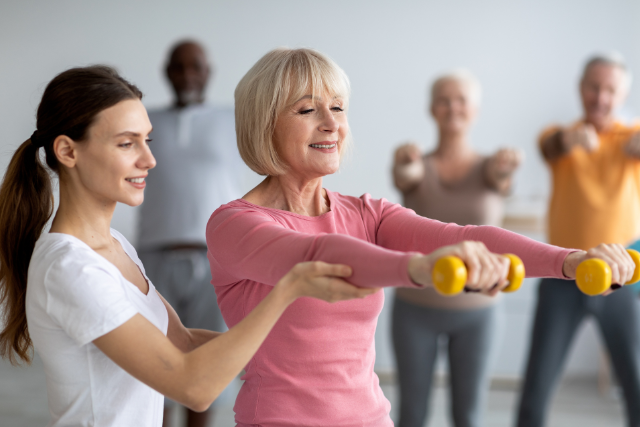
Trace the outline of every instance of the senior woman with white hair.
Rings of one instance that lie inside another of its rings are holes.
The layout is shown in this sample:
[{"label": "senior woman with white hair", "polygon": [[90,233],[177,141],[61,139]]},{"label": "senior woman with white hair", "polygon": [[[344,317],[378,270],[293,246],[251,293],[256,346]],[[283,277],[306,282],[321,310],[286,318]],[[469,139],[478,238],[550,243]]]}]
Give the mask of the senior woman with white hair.
[{"label": "senior woman with white hair", "polygon": [[[501,149],[492,156],[480,155],[471,148],[468,136],[470,128],[476,117],[481,95],[481,87],[476,78],[467,70],[457,70],[436,78],[431,86],[429,110],[437,125],[438,137],[436,150],[423,155],[415,143],[402,144],[395,152],[393,175],[395,184],[403,196],[403,205],[421,216],[462,225],[487,225],[500,226],[503,218],[503,196],[510,190],[512,175],[521,161],[521,153],[512,149]],[[468,293],[452,297],[438,294],[433,288],[420,289],[398,288],[395,293],[392,330],[400,390],[400,427],[421,427],[428,417],[429,399],[438,352],[438,341],[441,336],[448,338],[448,356],[450,376],[452,419],[456,427],[479,426],[487,384],[491,349],[496,346],[500,315],[497,297]]]},{"label": "senior woman with white hair", "polygon": [[[418,287],[430,286],[433,261],[444,255],[457,255],[465,261],[469,270],[468,287],[493,295],[506,286],[507,259],[495,253],[511,252],[520,256],[531,276],[574,277],[577,264],[586,257],[601,256],[611,264],[617,281],[630,277],[633,263],[620,248],[603,245],[589,252],[569,250],[544,244],[495,227],[462,227],[423,218],[400,206],[367,195],[352,198],[322,188],[322,177],[338,171],[341,156],[350,140],[347,114],[349,83],[343,71],[328,58],[310,49],[274,49],[259,60],[240,81],[235,93],[237,139],[241,156],[251,169],[267,178],[242,198],[222,206],[214,212],[207,226],[208,253],[220,308],[229,328],[239,322],[269,293],[278,279],[300,260],[338,261],[351,267],[352,275],[346,280],[359,287],[401,286]],[[248,366],[235,407],[237,426],[349,426],[390,427],[389,407],[374,373],[374,332],[385,294],[379,292],[359,301],[333,304],[319,303],[307,298],[291,304]]]}]

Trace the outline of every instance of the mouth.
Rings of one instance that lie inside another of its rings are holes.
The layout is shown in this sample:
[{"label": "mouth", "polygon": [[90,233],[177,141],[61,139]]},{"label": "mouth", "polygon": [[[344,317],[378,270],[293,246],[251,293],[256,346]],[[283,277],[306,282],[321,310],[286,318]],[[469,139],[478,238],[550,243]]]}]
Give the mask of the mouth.
[{"label": "mouth", "polygon": [[337,145],[337,143],[332,143],[330,144],[310,144],[309,146],[313,148],[322,149],[332,149],[336,147]]},{"label": "mouth", "polygon": [[136,184],[140,184],[144,183],[145,178],[143,177],[139,177],[141,178],[125,178],[126,181]]}]

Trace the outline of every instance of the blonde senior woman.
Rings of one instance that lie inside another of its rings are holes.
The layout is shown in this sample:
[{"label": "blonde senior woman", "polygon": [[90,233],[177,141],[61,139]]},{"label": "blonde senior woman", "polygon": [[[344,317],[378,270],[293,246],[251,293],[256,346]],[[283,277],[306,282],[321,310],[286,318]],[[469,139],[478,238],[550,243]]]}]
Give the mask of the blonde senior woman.
[{"label": "blonde senior woman", "polygon": [[[436,78],[431,86],[429,110],[437,125],[438,133],[437,148],[432,152],[422,154],[415,143],[402,144],[395,152],[393,173],[394,183],[403,196],[403,205],[421,216],[462,225],[501,225],[503,217],[503,196],[509,192],[513,173],[521,162],[522,154],[517,150],[505,148],[490,156],[481,155],[473,150],[469,141],[469,131],[476,118],[481,96],[481,87],[476,78],[467,70],[457,70]],[[422,427],[428,416],[428,403],[438,351],[439,336],[448,337],[448,363],[450,375],[452,417],[455,427],[480,426],[484,394],[488,375],[491,350],[496,341],[500,312],[497,305],[498,297],[467,293],[452,297],[439,295],[433,288],[419,289],[399,288],[395,293],[392,334],[397,364],[400,389],[400,427]],[[468,354],[475,355],[470,361]]]},{"label": "blonde senior woman", "polygon": [[[631,276],[632,262],[620,248],[602,246],[588,253],[551,246],[493,227],[462,227],[420,217],[410,210],[366,194],[360,197],[345,196],[322,188],[322,178],[337,171],[350,138],[347,116],[350,83],[342,70],[330,59],[311,49],[276,49],[266,54],[246,74],[235,89],[237,141],[241,156],[251,169],[267,178],[242,198],[222,206],[214,212],[207,226],[208,253],[220,308],[228,325],[232,327],[273,291],[273,286],[295,263],[305,260],[339,261],[353,269],[347,280],[358,287],[428,287],[434,261],[444,255],[455,254],[466,262],[469,272],[468,287],[493,296],[506,285],[507,259],[494,253],[512,252],[522,257],[530,276],[574,277],[577,264],[589,256],[601,256],[611,263],[617,281]],[[374,332],[385,294],[378,292],[359,301],[330,304],[301,298],[289,306],[245,369],[244,382],[234,407],[238,426],[350,426],[385,427],[393,425],[389,415],[390,406],[374,373]]]}]

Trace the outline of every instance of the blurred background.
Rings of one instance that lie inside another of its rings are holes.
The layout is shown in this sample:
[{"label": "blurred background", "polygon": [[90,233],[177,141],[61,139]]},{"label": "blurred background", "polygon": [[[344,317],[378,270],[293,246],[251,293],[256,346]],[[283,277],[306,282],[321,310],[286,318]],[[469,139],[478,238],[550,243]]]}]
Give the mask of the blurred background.
[{"label": "blurred background", "polygon": [[[172,97],[163,72],[168,47],[181,38],[192,38],[204,44],[216,68],[206,96],[210,103],[232,106],[235,86],[252,64],[266,52],[278,46],[315,48],[334,59],[351,78],[350,122],[356,146],[339,173],[326,179],[325,187],[344,194],[359,195],[365,192],[399,203],[400,196],[393,187],[390,172],[392,151],[398,143],[411,139],[428,149],[435,146],[435,127],[426,114],[428,86],[435,76],[456,67],[466,67],[478,77],[484,89],[479,120],[472,133],[473,148],[486,154],[505,146],[521,148],[527,157],[516,176],[515,191],[508,201],[506,227],[544,241],[544,220],[549,192],[549,174],[537,151],[536,138],[541,129],[552,122],[569,123],[581,114],[577,85],[585,59],[594,52],[616,50],[624,55],[631,70],[640,73],[640,2],[632,0],[549,0],[527,1],[485,0],[417,1],[327,0],[316,2],[243,0],[239,1],[184,0],[180,2],[113,0],[109,2],[4,0],[0,4],[0,168],[3,172],[14,150],[33,132],[37,105],[46,84],[55,74],[74,66],[102,63],[113,66],[145,92],[144,104],[151,108],[168,105]],[[520,292],[503,299],[507,318],[502,346],[493,370],[493,385],[496,390],[517,388],[528,344],[536,281],[529,280]],[[593,325],[589,322],[581,329],[565,371],[565,379],[584,380],[594,388],[599,375],[602,394],[610,393],[607,370]],[[15,426],[2,420],[30,419],[28,413],[20,413],[8,399],[21,400],[16,388],[28,383],[25,376],[1,363],[0,386],[0,426]],[[377,370],[389,393],[393,394],[394,362],[390,348],[388,300],[377,330]],[[137,210],[119,205],[112,225],[135,244]],[[640,84],[633,85],[621,117],[634,120],[640,108]],[[24,386],[34,393],[44,392],[44,377]],[[260,180],[246,169],[245,192]],[[508,425],[509,413],[492,425]],[[46,414],[46,400],[40,402],[45,407],[28,410]]]}]

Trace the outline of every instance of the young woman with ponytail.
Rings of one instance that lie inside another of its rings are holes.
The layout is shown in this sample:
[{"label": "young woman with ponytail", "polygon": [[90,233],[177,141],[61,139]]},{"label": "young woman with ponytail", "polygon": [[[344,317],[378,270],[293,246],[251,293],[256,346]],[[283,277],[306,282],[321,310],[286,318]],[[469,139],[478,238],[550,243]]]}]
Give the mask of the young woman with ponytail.
[{"label": "young woman with ponytail", "polygon": [[[148,145],[151,126],[141,99],[142,93],[107,66],[69,69],[53,79],[46,88],[37,112],[37,130],[18,148],[9,165],[0,190],[0,304],[4,317],[0,334],[0,355],[13,363],[30,362],[32,346],[38,351],[45,368],[52,426],[73,425],[118,426],[160,426],[162,422],[163,394],[197,411],[205,410],[250,360],[286,308],[300,296],[310,296],[330,302],[367,296],[376,290],[355,288],[339,278],[350,275],[350,267],[317,262],[298,264],[280,280],[271,293],[244,320],[225,333],[186,329],[146,276],[134,249],[122,235],[109,226],[117,202],[138,206],[143,200],[144,179],[156,163]],[[59,177],[60,202],[49,233],[42,233],[54,209],[50,172]],[[48,168],[41,162],[42,147]]]}]

